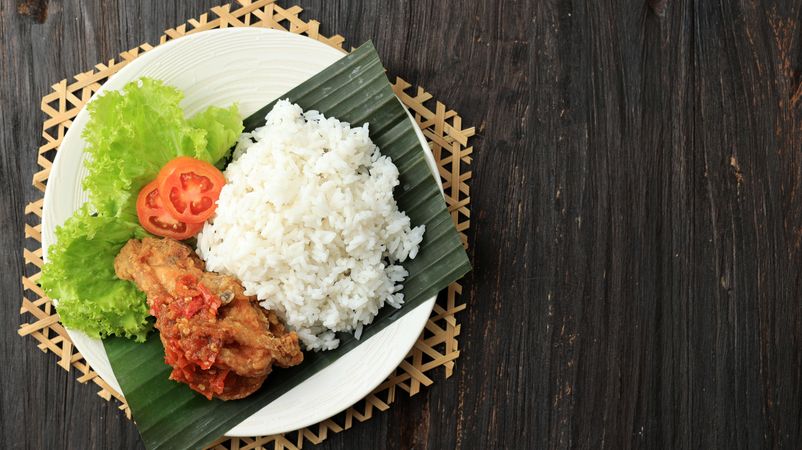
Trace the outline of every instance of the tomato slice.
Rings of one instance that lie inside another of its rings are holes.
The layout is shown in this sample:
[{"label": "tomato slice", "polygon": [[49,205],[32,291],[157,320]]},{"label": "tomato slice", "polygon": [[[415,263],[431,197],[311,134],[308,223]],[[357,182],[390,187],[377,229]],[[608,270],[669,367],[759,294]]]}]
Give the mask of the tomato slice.
[{"label": "tomato slice", "polygon": [[216,201],[225,182],[223,174],[213,165],[203,161],[189,157],[179,157],[172,160],[161,169],[157,178],[159,182],[159,190],[164,207],[174,218],[186,223],[202,223],[213,215],[216,208]]},{"label": "tomato slice", "polygon": [[155,235],[172,238],[178,240],[184,240],[197,234],[203,228],[203,223],[186,223],[176,219],[169,212],[164,209],[163,204],[158,188],[158,180],[154,180],[143,188],[138,195],[137,204],[137,214],[141,225],[149,232]]}]

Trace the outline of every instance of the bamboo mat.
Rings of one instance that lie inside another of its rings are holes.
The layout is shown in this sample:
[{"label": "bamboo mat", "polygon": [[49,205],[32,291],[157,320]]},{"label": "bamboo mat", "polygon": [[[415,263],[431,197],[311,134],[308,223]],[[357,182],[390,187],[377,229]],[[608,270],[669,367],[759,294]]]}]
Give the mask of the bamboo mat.
[{"label": "bamboo mat", "polygon": [[[58,365],[68,371],[74,371],[80,383],[94,382],[100,389],[98,395],[106,400],[116,399],[120,408],[130,419],[130,411],[120,395],[92,370],[72,344],[51,302],[38,285],[42,260],[41,235],[42,198],[54,156],[72,120],[105,80],[129,62],[155,46],[146,43],[120,54],[119,59],[97,64],[93,69],[52,85],[52,91],[41,99],[41,109],[46,115],[43,127],[44,144],[38,150],[38,163],[41,169],[33,177],[33,185],[41,192],[40,197],[25,207],[26,222],[23,254],[28,276],[22,278],[23,296],[20,314],[24,317],[18,334],[36,339],[39,350],[56,354]],[[423,333],[405,359],[393,373],[369,395],[343,412],[318,424],[286,434],[245,438],[223,438],[212,446],[219,449],[254,449],[258,448],[295,449],[322,442],[332,433],[339,433],[352,427],[355,423],[370,420],[376,411],[386,411],[400,395],[414,396],[424,387],[433,384],[433,375],[439,371],[447,378],[453,374],[455,361],[459,356],[458,337],[461,329],[455,315],[467,307],[461,300],[462,285],[456,281],[440,295]],[[460,117],[420,87],[415,87],[400,78],[396,78],[393,87],[396,94],[411,111],[427,139],[438,166],[449,210],[463,243],[467,247],[466,231],[470,224],[470,194],[469,187],[472,147],[468,145],[475,128],[464,128]],[[344,38],[339,35],[327,37],[319,33],[320,22],[299,18],[302,8],[298,6],[283,8],[271,0],[238,0],[235,4],[216,7],[198,18],[166,31],[159,40],[159,44],[196,32],[219,28],[252,26],[277,29],[307,36],[344,51]]]}]

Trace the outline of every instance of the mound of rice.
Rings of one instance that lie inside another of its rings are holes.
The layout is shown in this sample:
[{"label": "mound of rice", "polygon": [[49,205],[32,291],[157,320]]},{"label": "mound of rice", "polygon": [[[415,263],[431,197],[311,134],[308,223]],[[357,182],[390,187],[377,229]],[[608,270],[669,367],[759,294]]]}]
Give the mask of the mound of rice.
[{"label": "mound of rice", "polygon": [[242,136],[235,151],[234,160],[225,171],[227,182],[221,192],[215,217],[207,223],[198,237],[197,252],[206,262],[208,270],[231,274],[241,280],[248,295],[256,295],[263,306],[276,311],[299,336],[307,349],[324,350],[338,347],[335,331],[353,332],[358,339],[363,325],[369,324],[385,303],[397,308],[403,304],[402,283],[408,272],[398,263],[416,256],[424,231],[422,226],[411,228],[409,217],[399,211],[391,191],[399,183],[397,167],[369,139],[368,124],[356,128],[315,111],[304,111],[298,106],[282,99],[266,117],[266,125]]}]

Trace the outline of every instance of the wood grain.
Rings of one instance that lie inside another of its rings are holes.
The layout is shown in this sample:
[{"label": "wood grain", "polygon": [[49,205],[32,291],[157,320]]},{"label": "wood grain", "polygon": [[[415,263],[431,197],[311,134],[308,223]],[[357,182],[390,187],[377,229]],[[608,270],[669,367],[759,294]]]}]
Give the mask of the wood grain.
[{"label": "wood grain", "polygon": [[[461,333],[462,352],[454,378],[439,381],[416,397],[400,399],[389,411],[325,441],[319,448],[799,448],[802,444],[802,110],[801,2],[571,1],[456,0],[438,3],[424,0],[340,2],[300,1],[307,15],[321,21],[322,32],[343,34],[351,46],[372,38],[391,73],[420,84],[479,128],[473,164],[471,250],[474,266]],[[28,340],[18,338],[23,205],[36,195],[30,186],[41,129],[40,99],[53,83],[144,41],[155,41],[164,29],[215,6],[219,1],[0,1],[0,159],[2,178],[0,285],[3,293],[0,386],[1,448],[141,448],[135,428],[90,386],[78,384]]]}]

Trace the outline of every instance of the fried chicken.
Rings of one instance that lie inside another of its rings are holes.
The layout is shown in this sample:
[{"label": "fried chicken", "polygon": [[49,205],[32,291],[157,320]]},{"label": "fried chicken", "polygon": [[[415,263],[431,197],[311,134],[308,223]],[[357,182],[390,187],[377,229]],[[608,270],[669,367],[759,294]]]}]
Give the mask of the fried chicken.
[{"label": "fried chicken", "polygon": [[262,385],[274,364],[284,368],[299,364],[303,358],[296,333],[287,331],[273,312],[263,309],[253,297],[245,296],[240,282],[233,277],[205,271],[204,264],[189,247],[171,239],[145,238],[141,240],[131,239],[121,250],[115,260],[115,271],[119,278],[132,281],[146,293],[151,314],[156,317],[156,325],[165,349],[165,362],[173,367],[170,379],[185,383],[208,398],[216,397],[225,400],[238,399],[250,395]]}]

